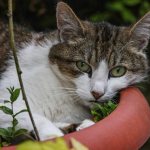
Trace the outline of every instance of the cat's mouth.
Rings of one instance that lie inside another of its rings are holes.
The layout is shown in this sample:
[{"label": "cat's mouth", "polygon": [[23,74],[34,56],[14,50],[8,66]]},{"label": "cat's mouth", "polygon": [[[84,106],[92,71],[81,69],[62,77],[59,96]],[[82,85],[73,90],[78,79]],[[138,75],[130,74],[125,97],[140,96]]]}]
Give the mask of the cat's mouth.
[{"label": "cat's mouth", "polygon": [[97,103],[102,104],[100,103],[105,103],[107,101],[103,100],[101,101],[95,100],[90,100],[92,101],[88,101],[93,104]]},{"label": "cat's mouth", "polygon": [[97,99],[92,99],[88,101],[91,103],[101,103],[106,101],[106,99],[103,99],[103,97],[100,98],[96,100]]}]

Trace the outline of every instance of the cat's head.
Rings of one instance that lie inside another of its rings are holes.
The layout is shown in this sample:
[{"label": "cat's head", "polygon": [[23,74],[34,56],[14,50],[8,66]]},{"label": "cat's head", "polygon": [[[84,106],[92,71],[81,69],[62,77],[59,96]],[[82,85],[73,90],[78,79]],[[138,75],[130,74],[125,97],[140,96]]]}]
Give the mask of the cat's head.
[{"label": "cat's head", "polygon": [[95,99],[99,101],[107,100],[113,96],[117,91],[127,87],[140,81],[144,79],[148,70],[148,61],[144,49],[147,47],[150,36],[150,12],[148,13],[134,25],[129,27],[120,27],[112,25],[108,23],[103,22],[99,23],[92,23],[87,21],[83,21],[79,19],[68,5],[60,1],[57,6],[57,22],[59,37],[60,42],[56,45],[52,47],[49,55],[51,63],[55,65],[58,69],[61,76],[66,79],[70,82],[74,83],[76,91],[80,98],[87,101],[91,101]]}]

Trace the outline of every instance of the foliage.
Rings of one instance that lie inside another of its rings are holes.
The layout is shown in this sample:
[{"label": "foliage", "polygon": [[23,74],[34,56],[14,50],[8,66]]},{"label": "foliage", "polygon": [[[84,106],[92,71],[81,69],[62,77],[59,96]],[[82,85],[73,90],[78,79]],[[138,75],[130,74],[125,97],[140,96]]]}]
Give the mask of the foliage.
[{"label": "foliage", "polygon": [[109,115],[110,113],[116,109],[117,105],[117,104],[111,101],[107,101],[109,102],[106,102],[102,104],[95,103],[95,105],[91,110],[91,114],[93,115],[95,123],[96,122],[97,122],[102,119]]},{"label": "foliage", "polygon": [[97,21],[106,20],[116,24],[122,24],[123,21],[123,24],[133,24],[131,23],[136,22],[136,20],[150,10],[150,4],[148,0],[140,1],[142,0],[116,0],[118,1],[109,0],[104,4],[104,8],[102,12],[97,12],[91,15],[90,18],[93,21]]},{"label": "foliage", "polygon": [[[114,24],[119,24],[121,25],[126,24],[130,24],[134,22],[140,17],[150,10],[150,4],[149,0],[104,0],[85,0],[79,1],[73,0],[71,1],[67,0],[64,2],[67,2],[73,9],[77,14],[77,15],[83,19],[88,19],[94,21],[104,21],[102,20],[108,21]],[[57,1],[55,0],[28,0],[24,1],[16,0],[14,2],[14,12],[15,18],[14,18],[17,23],[25,24],[32,27],[36,30],[39,30],[52,29],[56,28],[55,10]],[[6,16],[7,12],[7,1],[0,1],[0,18],[4,18]]]},{"label": "foliage", "polygon": [[12,120],[11,122],[11,126],[6,128],[0,128],[0,130],[1,146],[5,146],[11,144],[14,138],[23,134],[26,134],[27,132],[27,130],[25,129],[18,129],[17,126],[18,124],[18,120],[16,118],[19,114],[28,111],[25,109],[21,110],[15,113],[14,110],[13,106],[20,94],[20,89],[16,89],[13,87],[11,87],[6,90],[8,90],[10,94],[10,98],[9,100],[5,100],[4,103],[4,104],[8,104],[10,107],[4,105],[0,106],[0,110],[7,115],[11,116]]},{"label": "foliage", "polygon": [[[44,142],[35,142],[29,141],[22,144],[18,146],[17,145],[17,150],[69,150],[68,146],[67,145],[63,139],[59,138],[54,142],[50,141]],[[88,148],[87,148],[80,143],[74,139],[71,139],[71,141],[73,148],[70,150],[88,150]]]}]

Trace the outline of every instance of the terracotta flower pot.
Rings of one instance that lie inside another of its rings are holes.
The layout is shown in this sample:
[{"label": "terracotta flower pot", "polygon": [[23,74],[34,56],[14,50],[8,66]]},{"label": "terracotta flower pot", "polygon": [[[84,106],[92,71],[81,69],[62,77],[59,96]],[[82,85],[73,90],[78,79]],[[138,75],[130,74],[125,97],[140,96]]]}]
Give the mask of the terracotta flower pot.
[{"label": "terracotta flower pot", "polygon": [[94,125],[79,132],[75,132],[67,135],[64,137],[68,142],[69,144],[69,140],[72,136],[73,137],[85,145],[91,150],[136,150],[140,148],[146,141],[150,136],[150,108],[147,102],[141,92],[136,88],[130,88],[123,90],[121,93],[120,102],[117,108],[110,115]]},{"label": "terracotta flower pot", "polygon": [[[86,146],[91,150],[136,150],[140,148],[146,141],[150,136],[150,108],[144,97],[141,93],[137,88],[129,88],[122,91],[121,94],[120,102],[117,108],[110,115],[94,125],[80,131],[65,135],[64,138],[70,146],[70,138],[75,138]],[[15,147],[5,147],[7,148],[3,148],[3,150],[15,150]]]}]

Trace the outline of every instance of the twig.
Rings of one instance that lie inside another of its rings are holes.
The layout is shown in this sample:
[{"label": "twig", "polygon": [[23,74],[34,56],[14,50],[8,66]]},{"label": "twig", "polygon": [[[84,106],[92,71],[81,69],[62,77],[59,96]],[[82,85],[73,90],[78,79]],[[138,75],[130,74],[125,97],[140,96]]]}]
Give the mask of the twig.
[{"label": "twig", "polygon": [[26,95],[22,79],[21,75],[22,73],[19,63],[16,52],[15,42],[14,37],[13,24],[13,20],[12,5],[12,0],[8,0],[8,9],[9,25],[10,41],[10,45],[13,53],[15,64],[18,77],[18,78],[20,85],[22,93],[23,99],[24,100],[29,114],[34,130],[36,137],[37,140],[40,141],[40,139],[35,123],[30,109],[28,101]]},{"label": "twig", "polygon": [[2,137],[0,135],[0,149],[3,145],[2,144]]}]

